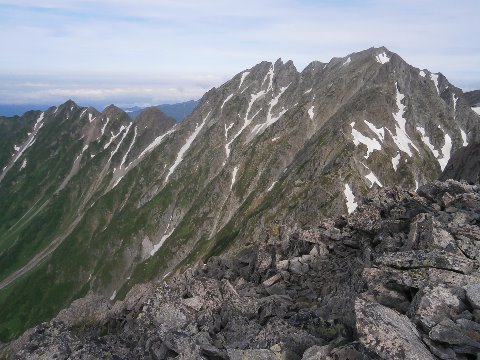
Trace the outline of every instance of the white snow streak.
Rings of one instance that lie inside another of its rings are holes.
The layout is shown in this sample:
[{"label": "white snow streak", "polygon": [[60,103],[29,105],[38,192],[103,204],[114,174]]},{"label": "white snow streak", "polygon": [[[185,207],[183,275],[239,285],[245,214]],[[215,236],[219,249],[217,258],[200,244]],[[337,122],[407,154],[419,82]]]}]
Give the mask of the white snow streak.
[{"label": "white snow streak", "polygon": [[134,132],[134,136],[131,143],[128,149],[123,157],[121,162],[119,166],[119,168],[122,168],[123,164],[124,164],[129,153],[134,144],[137,134],[137,128],[135,125]]},{"label": "white snow streak", "polygon": [[353,212],[357,207],[358,206],[356,202],[355,203],[355,198],[353,193],[349,185],[347,184],[345,184],[344,194],[346,199],[346,202],[347,210],[349,214]]},{"label": "white snow streak", "polygon": [[111,302],[112,301],[115,299],[117,291],[116,293],[116,290],[115,290],[110,298]]},{"label": "white snow streak", "polygon": [[80,115],[80,119],[82,117],[87,110],[88,109],[84,109],[81,113]]},{"label": "white snow streak", "polygon": [[238,89],[240,89],[243,83],[245,78],[247,77],[250,72],[248,71],[246,71],[243,73],[242,74],[240,82]]},{"label": "white snow streak", "polygon": [[431,151],[436,158],[440,157],[439,156],[439,153],[435,148],[434,146],[430,141],[429,137],[427,136],[426,135],[425,129],[421,127],[417,127],[417,130],[421,133],[422,139],[422,140],[427,146]]},{"label": "white snow streak", "polygon": [[[265,95],[271,88],[273,80],[273,67],[270,67],[269,71],[266,75],[262,83],[262,87],[269,76],[270,80],[267,90],[262,90],[255,94],[252,94],[245,116],[244,123],[237,133],[233,137],[229,142],[225,144],[226,156],[228,160],[231,151],[230,146],[235,140],[245,129],[245,128],[249,126],[253,119],[257,116],[261,109],[256,112],[252,117],[249,117],[249,114],[253,105],[256,101],[258,99]],[[227,162],[225,160],[224,164]]]},{"label": "white snow streak", "polygon": [[91,113],[87,114],[89,115],[89,121],[90,123],[95,119]]},{"label": "white snow streak", "polygon": [[351,61],[351,57],[347,57],[349,58],[343,63],[343,66],[348,65]]},{"label": "white snow streak", "polygon": [[468,145],[467,136],[464,130],[460,129],[462,139],[463,143],[463,145],[464,147]]},{"label": "white snow streak", "polygon": [[113,132],[111,132],[111,137],[109,141],[104,145],[104,150],[106,150],[117,137],[121,134],[124,129],[125,131],[125,127],[123,124],[120,128],[118,133],[117,134],[113,134]]},{"label": "white snow streak", "polygon": [[221,111],[222,111],[225,104],[227,102],[232,98],[234,94],[230,94],[224,101],[221,106]]},{"label": "white snow streak", "polygon": [[[174,227],[169,233],[163,235],[159,242],[155,245],[154,246],[150,253],[150,256],[153,256],[161,247],[167,239],[171,236],[175,229]],[[170,226],[170,225],[171,224],[167,225]],[[168,227],[167,228],[168,230]]]},{"label": "white snow streak", "polygon": [[275,137],[270,140],[273,142],[277,141],[277,140],[281,137]]},{"label": "white snow streak", "polygon": [[104,125],[101,130],[101,135],[103,136],[107,125],[108,125],[110,119],[109,118],[108,116]]},{"label": "white snow streak", "polygon": [[452,94],[453,103],[454,109],[454,119],[456,115],[456,107],[458,99],[459,98],[455,95],[457,94]]},{"label": "white snow streak", "polygon": [[472,109],[476,114],[480,115],[480,107],[472,107]]},{"label": "white snow streak", "polygon": [[366,120],[364,120],[364,121],[370,129],[371,131],[375,133],[382,143],[384,140],[384,128],[382,127],[377,129],[374,125]]},{"label": "white snow streak", "polygon": [[316,106],[312,105],[308,111],[308,114],[311,120],[312,119],[313,121],[314,113],[314,107]]},{"label": "white snow streak", "polygon": [[[439,158],[438,161],[443,172],[450,158],[450,156],[452,148],[452,141],[450,137],[447,133],[444,132],[444,144],[441,150],[442,154],[442,158]],[[444,131],[443,128],[442,131]]]},{"label": "white snow streak", "polygon": [[392,114],[396,122],[395,130],[396,134],[395,136],[389,131],[393,139],[399,150],[403,151],[411,157],[412,153],[410,149],[410,146],[418,151],[418,149],[413,143],[409,137],[406,132],[406,119],[404,118],[405,110],[406,106],[400,102],[406,97],[398,91],[398,83],[395,83],[396,93],[396,101],[398,112]]},{"label": "white snow streak", "polygon": [[282,87],[278,95],[270,101],[269,107],[266,120],[265,123],[259,124],[258,124],[252,129],[252,133],[256,135],[262,132],[267,128],[276,122],[287,110],[282,108],[281,112],[276,116],[272,116],[271,112],[273,108],[278,102],[280,98],[285,91],[290,85],[290,84],[285,87]]},{"label": "white snow streak", "polygon": [[[152,141],[152,143],[147,146],[141,153],[138,157],[137,159],[138,159],[142,158],[145,154],[152,151],[162,142],[164,138],[172,133],[177,129],[174,127],[167,132],[159,136]],[[127,166],[128,167],[129,167],[131,163]]]},{"label": "white snow streak", "polygon": [[376,61],[381,64],[384,64],[390,61],[390,59],[386,54],[385,52],[382,53],[376,56]]},{"label": "white snow streak", "polygon": [[416,191],[419,187],[419,184],[417,180],[415,178],[415,189]]},{"label": "white snow streak", "polygon": [[351,122],[353,141],[356,146],[357,146],[361,143],[367,146],[367,154],[364,158],[368,159],[371,153],[375,150],[380,150],[382,149],[381,145],[376,139],[372,139],[364,135],[358,131],[354,129],[355,122]]},{"label": "white snow streak", "polygon": [[438,79],[438,74],[432,74],[434,73],[430,74],[430,79],[433,81],[436,88],[438,94],[439,94]]},{"label": "white snow streak", "polygon": [[203,122],[199,125],[198,123],[194,131],[186,141],[186,142],[182,147],[180,150],[174,163],[170,168],[168,173],[165,179],[165,183],[167,183],[169,179],[169,178],[178,166],[182,161],[185,154],[190,147],[197,136],[206,123],[206,121],[210,114],[210,111],[203,120]]},{"label": "white snow streak", "polygon": [[225,138],[228,142],[228,133],[230,129],[234,126],[234,123],[230,123],[228,127],[226,126],[228,125],[224,124],[225,132]]},{"label": "white snow streak", "polygon": [[395,171],[397,171],[400,160],[401,155],[400,155],[399,151],[396,156],[392,158],[392,164]]},{"label": "white snow streak", "polygon": [[232,173],[232,177],[230,189],[231,191],[232,189],[236,179],[236,175],[239,168],[237,167],[239,166],[235,166]]},{"label": "white snow streak", "polygon": [[[118,143],[117,147],[113,150],[110,156],[109,162],[110,161],[119,149],[128,133],[131,127],[132,123],[128,123],[130,124],[126,127],[126,130],[122,136],[122,137]],[[119,133],[119,135],[122,130],[123,126],[123,124]]]},{"label": "white snow streak", "polygon": [[21,165],[20,170],[24,169],[26,167],[27,163],[27,159],[25,157]]},{"label": "white snow streak", "polygon": [[376,182],[380,187],[384,187],[383,186],[375,175],[374,175],[372,171],[367,175],[364,177],[369,180],[371,184],[370,187],[371,188]]},{"label": "white snow streak", "polygon": [[277,182],[278,181],[274,181],[269,187],[266,191],[269,192],[271,191]]},{"label": "white snow streak", "polygon": [[303,93],[306,94],[310,93],[313,89],[314,88],[312,88],[311,88],[307,90]]}]

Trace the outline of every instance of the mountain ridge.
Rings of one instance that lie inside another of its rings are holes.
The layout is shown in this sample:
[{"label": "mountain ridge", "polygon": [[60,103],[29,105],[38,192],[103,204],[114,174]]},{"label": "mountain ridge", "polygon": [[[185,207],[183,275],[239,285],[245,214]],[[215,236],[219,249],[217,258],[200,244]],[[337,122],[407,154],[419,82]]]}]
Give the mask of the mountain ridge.
[{"label": "mountain ridge", "polygon": [[[345,214],[355,207],[358,199],[375,186],[399,185],[411,190],[424,183],[436,179],[454,151],[479,139],[479,117],[471,109],[462,92],[441,75],[414,68],[386,48],[373,48],[324,63],[314,61],[299,73],[291,61],[262,62],[239,73],[221,86],[207,92],[191,115],[170,127],[141,127],[116,107],[100,113],[68,103],[34,115],[43,118],[39,136],[2,177],[0,195],[8,193],[8,203],[0,196],[1,205],[11,214],[3,220],[5,235],[0,238],[0,258],[9,266],[0,274],[3,281],[21,268],[56,239],[62,239],[41,263],[0,291],[0,318],[4,319],[0,332],[2,340],[21,333],[14,299],[22,296],[22,322],[24,327],[52,317],[73,300],[90,292],[98,292],[113,300],[122,297],[136,284],[180,271],[213,255],[232,253],[261,236],[262,225],[280,219],[306,226],[314,224],[322,217]],[[24,173],[35,170],[38,186],[27,183]],[[32,233],[40,233],[38,249],[29,247]],[[48,308],[38,308],[38,297],[49,303]],[[51,287],[44,289],[31,283],[50,283]],[[45,218],[58,220],[47,227],[43,223]],[[71,253],[79,254],[75,259],[68,258]],[[26,158],[26,168],[20,168]]]}]

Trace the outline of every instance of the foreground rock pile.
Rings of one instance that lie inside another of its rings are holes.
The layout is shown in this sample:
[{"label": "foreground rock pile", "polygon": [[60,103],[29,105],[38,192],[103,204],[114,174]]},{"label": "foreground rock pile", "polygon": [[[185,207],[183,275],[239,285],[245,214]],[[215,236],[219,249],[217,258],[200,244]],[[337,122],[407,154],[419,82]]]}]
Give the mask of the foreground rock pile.
[{"label": "foreground rock pile", "polygon": [[21,359],[309,359],[476,359],[480,349],[480,187],[448,180],[424,186],[415,193],[394,189],[374,190],[350,217],[323,222],[317,228],[303,229],[279,223],[267,228],[258,243],[247,246],[235,256],[210,259],[207,264],[188,270],[165,284],[136,286],[124,301],[113,304],[101,297],[92,295],[75,302],[52,321],[33,328],[9,347],[9,358]]}]

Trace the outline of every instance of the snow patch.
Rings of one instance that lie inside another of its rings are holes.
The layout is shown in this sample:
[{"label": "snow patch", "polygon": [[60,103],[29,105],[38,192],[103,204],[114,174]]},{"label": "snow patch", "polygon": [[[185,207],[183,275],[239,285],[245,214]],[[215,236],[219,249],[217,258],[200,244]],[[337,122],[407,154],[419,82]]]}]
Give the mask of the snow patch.
[{"label": "snow patch", "polygon": [[238,89],[240,89],[246,77],[247,76],[248,76],[250,72],[248,71],[246,71],[243,73],[242,74],[240,82]]},{"label": "snow patch", "polygon": [[464,148],[466,146],[468,146],[467,137],[467,136],[464,130],[460,129],[462,139]]},{"label": "snow patch", "polygon": [[349,185],[347,184],[345,184],[344,193],[345,199],[346,197],[346,202],[347,210],[349,214],[353,212],[357,207],[358,205],[355,201],[355,197]]},{"label": "snow patch", "polygon": [[341,65],[343,66],[348,65],[351,61],[351,57],[348,57],[346,61]]},{"label": "snow patch", "polygon": [[311,120],[312,119],[313,121],[314,113],[314,105],[312,105],[308,111],[308,114]]},{"label": "snow patch", "polygon": [[95,118],[96,117],[92,117],[94,116],[90,113],[88,114],[89,118],[89,122],[91,123]]},{"label": "snow patch", "polygon": [[103,136],[107,125],[108,125],[110,119],[109,118],[108,116],[104,125],[101,129],[101,135]]},{"label": "snow patch", "polygon": [[231,191],[232,189],[236,179],[236,175],[239,168],[237,167],[239,166],[235,166],[232,173],[232,177],[230,189]]},{"label": "snow patch", "polygon": [[281,137],[274,137],[274,138],[270,140],[273,142],[277,141],[277,140]]},{"label": "snow patch", "polygon": [[314,88],[312,88],[311,88],[307,90],[303,93],[306,94],[310,93],[313,89]]},{"label": "snow patch", "polygon": [[399,150],[403,151],[411,157],[412,153],[410,149],[410,146],[418,151],[418,149],[413,143],[409,137],[406,132],[406,119],[404,118],[405,110],[406,106],[401,101],[406,97],[398,91],[398,83],[395,83],[396,93],[396,101],[398,112],[392,114],[396,122],[395,129],[396,135],[394,135],[387,129],[390,133],[393,139]]},{"label": "snow patch", "polygon": [[417,127],[417,129],[420,133],[422,137],[422,140],[427,146],[431,151],[436,158],[440,157],[439,156],[439,152],[435,149],[433,144],[430,141],[429,137],[427,136],[426,135],[425,129],[421,127]]},{"label": "snow patch", "polygon": [[419,74],[421,77],[425,77],[426,75],[424,71],[422,69],[419,73]]},{"label": "snow patch", "polygon": [[476,114],[480,115],[480,107],[473,107],[471,108]]},{"label": "snow patch", "polygon": [[436,88],[438,94],[439,94],[438,79],[438,74],[432,74],[434,73],[430,74],[430,79],[433,81]]},{"label": "snow patch", "polygon": [[377,129],[374,125],[366,120],[364,120],[364,121],[370,129],[371,131],[375,133],[382,143],[384,140],[384,128],[382,127]]},{"label": "snow patch", "polygon": [[233,94],[230,94],[224,101],[221,106],[221,111],[222,111],[225,104],[227,102],[233,97]]},{"label": "snow patch", "polygon": [[384,51],[383,53],[379,54],[375,57],[377,62],[381,64],[384,64],[390,61],[390,59],[386,54]]},{"label": "snow patch", "polygon": [[137,128],[135,125],[134,132],[134,136],[130,145],[122,159],[121,163],[120,163],[119,167],[122,168],[122,167],[125,162],[127,157],[133,146],[136,139],[137,133]]},{"label": "snow patch", "polygon": [[382,149],[381,144],[377,141],[379,140],[368,138],[370,137],[365,136],[354,128],[355,122],[351,122],[353,141],[356,146],[357,146],[361,143],[367,146],[367,154],[364,158],[368,159],[371,153],[375,150],[380,150]]},{"label": "snow patch", "polygon": [[270,101],[267,115],[266,120],[264,123],[256,125],[252,130],[252,133],[256,135],[262,132],[267,128],[276,122],[287,110],[282,108],[282,109],[277,116],[272,116],[272,110],[277,104],[280,98],[285,91],[290,85],[290,84],[285,87],[282,87],[278,95]]},{"label": "snow patch", "polygon": [[88,109],[84,109],[81,113],[80,115],[80,119],[82,117],[87,110]]},{"label": "snow patch", "polygon": [[371,170],[369,174],[365,176],[366,179],[370,181],[371,185],[369,187],[371,188],[375,183],[379,185],[380,187],[384,187],[383,186],[376,176],[374,175],[372,171]]},{"label": "snow patch", "polygon": [[[128,133],[131,127],[132,123],[129,123],[129,124],[126,129],[126,130],[122,136],[122,137],[118,143],[117,146],[111,153],[109,160],[110,161],[119,149]],[[119,135],[121,131],[123,130],[121,129],[119,133]]]},{"label": "snow patch", "polygon": [[[442,158],[439,158],[438,161],[440,165],[442,171],[444,170],[450,158],[452,147],[452,142],[451,138],[448,134],[444,132],[444,144],[441,150],[442,156]],[[444,131],[443,128],[442,131]]]},{"label": "snow patch", "polygon": [[228,127],[226,126],[228,125],[224,124],[225,132],[225,138],[228,142],[228,133],[230,129],[234,126],[234,123],[230,123]]},{"label": "snow patch", "polygon": [[[142,158],[145,154],[152,151],[162,142],[164,138],[172,133],[177,129],[174,127],[167,132],[159,136],[152,141],[140,154],[137,159],[138,159]],[[128,167],[132,164],[130,163],[127,167]]]},{"label": "snow patch", "polygon": [[278,181],[274,181],[269,187],[266,191],[269,192],[271,191],[277,182]]},{"label": "snow patch", "polygon": [[115,135],[112,131],[111,133],[111,137],[109,141],[104,145],[103,149],[106,150],[117,137],[125,130],[125,126],[123,124],[120,128],[118,133],[116,134]]},{"label": "snow patch", "polygon": [[[162,246],[167,239],[171,236],[175,229],[174,227],[169,233],[163,235],[159,242],[155,245],[154,246],[150,253],[150,256],[153,256]],[[167,225],[170,226],[170,225],[171,224]],[[167,228],[168,230],[168,227]]]},{"label": "snow patch", "polygon": [[180,150],[174,163],[170,168],[168,173],[165,179],[165,183],[167,183],[169,179],[169,178],[178,166],[182,161],[185,154],[190,147],[197,136],[206,123],[206,121],[210,114],[210,111],[203,120],[202,124],[197,124],[195,129],[193,133],[188,137],[185,144],[184,144]]},{"label": "snow patch", "polygon": [[456,109],[458,98],[456,95],[457,94],[452,94],[453,103],[454,109],[454,119],[456,114]]},{"label": "snow patch", "polygon": [[117,292],[116,290],[115,290],[110,298],[111,302],[112,301],[115,299]]},{"label": "snow patch", "polygon": [[20,150],[20,146],[14,145],[13,148],[14,146],[14,151],[19,151]]},{"label": "snow patch", "polygon": [[27,163],[27,159],[25,157],[21,165],[20,170],[22,170],[26,167]]},{"label": "snow patch", "polygon": [[395,171],[397,171],[400,160],[401,155],[400,155],[399,151],[396,156],[392,158],[392,164]]}]

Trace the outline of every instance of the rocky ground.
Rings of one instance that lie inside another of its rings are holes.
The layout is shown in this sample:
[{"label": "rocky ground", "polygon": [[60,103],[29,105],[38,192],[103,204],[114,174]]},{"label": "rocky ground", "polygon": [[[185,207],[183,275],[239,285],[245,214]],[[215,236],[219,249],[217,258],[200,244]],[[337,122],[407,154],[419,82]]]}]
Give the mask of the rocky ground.
[{"label": "rocky ground", "polygon": [[395,189],[374,189],[351,216],[323,222],[314,228],[302,229],[278,222],[265,229],[257,244],[248,244],[237,256],[211,258],[208,262],[162,283],[136,286],[123,301],[114,303],[93,294],[76,301],[53,320],[29,331],[9,346],[6,356],[13,359],[345,359],[477,359],[480,349],[480,187],[449,180],[423,186],[416,193]]}]

